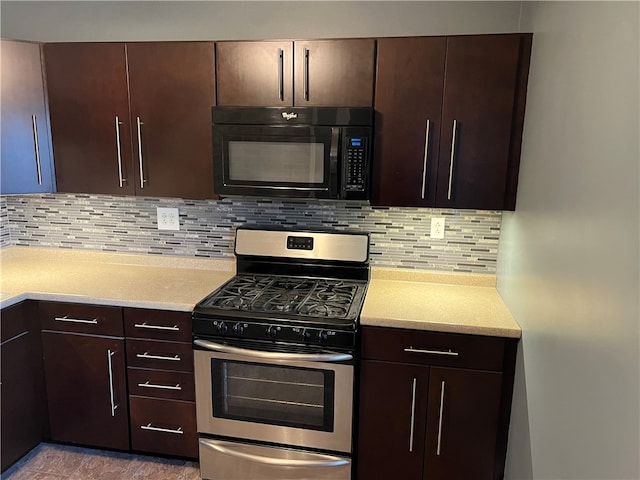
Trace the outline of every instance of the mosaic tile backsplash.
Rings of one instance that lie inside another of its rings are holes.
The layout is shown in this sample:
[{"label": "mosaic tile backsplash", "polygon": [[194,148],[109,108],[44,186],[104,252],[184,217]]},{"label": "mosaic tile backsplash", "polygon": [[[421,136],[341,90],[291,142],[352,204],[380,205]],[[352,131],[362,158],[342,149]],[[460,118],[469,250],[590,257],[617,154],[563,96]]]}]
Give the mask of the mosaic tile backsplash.
[{"label": "mosaic tile backsplash", "polygon": [[[191,201],[175,199],[75,194],[38,194],[0,197],[0,245],[33,246],[171,255],[232,258],[235,228],[242,225],[275,226],[293,229],[328,229],[365,231],[371,234],[371,266],[457,272],[495,273],[502,213],[490,211],[402,208],[374,208],[363,202],[315,201],[300,201],[265,199],[235,199]],[[158,206],[179,208],[180,231],[157,231],[156,210]],[[445,239],[430,238],[430,217],[446,217]]]}]

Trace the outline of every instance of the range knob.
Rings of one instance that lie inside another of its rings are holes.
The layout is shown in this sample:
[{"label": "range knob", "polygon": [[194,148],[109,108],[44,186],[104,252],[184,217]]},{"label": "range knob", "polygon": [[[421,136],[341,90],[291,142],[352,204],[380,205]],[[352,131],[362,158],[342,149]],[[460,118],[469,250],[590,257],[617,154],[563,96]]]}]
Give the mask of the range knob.
[{"label": "range knob", "polygon": [[228,326],[223,322],[219,322],[217,326],[217,329],[220,334],[225,334],[228,330]]},{"label": "range knob", "polygon": [[307,331],[306,329],[302,329],[300,332],[301,339],[305,341],[310,340],[311,336],[311,332]]},{"label": "range knob", "polygon": [[328,340],[328,334],[326,331],[322,330],[318,333],[318,340],[322,343],[326,343]]},{"label": "range knob", "polygon": [[235,334],[239,336],[243,335],[245,328],[243,324],[241,323],[236,323],[233,327],[233,329],[232,329],[234,333]]},{"label": "range knob", "polygon": [[272,338],[276,338],[278,333],[277,327],[273,326],[269,326],[265,332],[267,337]]}]

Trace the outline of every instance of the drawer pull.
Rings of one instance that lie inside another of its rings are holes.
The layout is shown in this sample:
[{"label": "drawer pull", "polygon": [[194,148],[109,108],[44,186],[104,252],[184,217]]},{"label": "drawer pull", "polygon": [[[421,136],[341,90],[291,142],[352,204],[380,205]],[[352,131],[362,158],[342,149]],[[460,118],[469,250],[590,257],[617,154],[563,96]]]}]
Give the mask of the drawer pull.
[{"label": "drawer pull", "polygon": [[66,315],[62,317],[55,317],[54,319],[55,321],[68,322],[76,323],[89,324],[97,324],[99,319],[95,318],[91,320],[79,319],[71,318]]},{"label": "drawer pull", "polygon": [[147,352],[143,353],[145,354],[137,354],[136,357],[139,358],[147,359],[162,360],[175,361],[179,361],[181,360],[180,356],[176,354],[176,355],[172,357],[170,356],[152,355]]},{"label": "drawer pull", "polygon": [[166,326],[154,325],[150,325],[145,322],[141,324],[134,324],[134,327],[139,328],[141,328],[159,330],[179,331],[180,330],[177,324],[171,327]]},{"label": "drawer pull", "polygon": [[184,434],[182,427],[178,427],[178,429],[168,429],[157,427],[152,426],[152,423],[148,423],[147,425],[141,425],[140,428],[144,430],[156,431],[159,432],[175,434],[180,434],[180,435]]},{"label": "drawer pull", "polygon": [[457,356],[460,354],[457,352],[453,352],[450,348],[448,351],[434,350],[418,349],[414,349],[413,347],[409,347],[404,349],[405,352],[414,353],[420,353],[440,355],[453,356]]},{"label": "drawer pull", "polygon": [[152,384],[148,381],[144,382],[146,383],[139,383],[137,387],[152,388],[170,390],[175,390],[179,391],[183,389],[182,388],[179,383],[174,386],[170,385],[166,385]]}]

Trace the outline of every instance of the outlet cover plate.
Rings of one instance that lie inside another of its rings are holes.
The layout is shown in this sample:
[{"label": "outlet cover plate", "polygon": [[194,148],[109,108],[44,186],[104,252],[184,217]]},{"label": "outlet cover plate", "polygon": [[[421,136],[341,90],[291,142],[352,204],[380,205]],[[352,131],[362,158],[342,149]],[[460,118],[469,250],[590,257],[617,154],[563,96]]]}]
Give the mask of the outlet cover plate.
[{"label": "outlet cover plate", "polygon": [[158,230],[167,230],[178,231],[180,230],[179,215],[179,208],[157,207],[157,224]]},{"label": "outlet cover plate", "polygon": [[436,239],[444,239],[445,225],[445,217],[431,217],[431,230],[430,237]]}]

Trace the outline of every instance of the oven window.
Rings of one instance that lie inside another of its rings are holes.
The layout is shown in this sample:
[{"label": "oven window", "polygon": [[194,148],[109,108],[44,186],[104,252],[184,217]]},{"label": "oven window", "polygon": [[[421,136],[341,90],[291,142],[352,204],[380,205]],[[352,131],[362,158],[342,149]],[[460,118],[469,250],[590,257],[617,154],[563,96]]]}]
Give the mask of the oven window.
[{"label": "oven window", "polygon": [[279,366],[212,359],[211,364],[213,417],[325,431],[333,431],[335,376],[334,371],[285,366]]},{"label": "oven window", "polygon": [[324,168],[325,156],[324,143],[305,142],[249,141],[230,141],[228,143],[228,158],[229,180],[236,182],[258,182],[302,184],[323,184],[325,176]]}]

